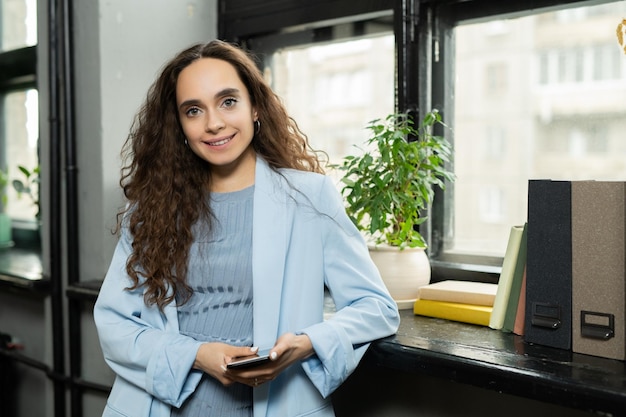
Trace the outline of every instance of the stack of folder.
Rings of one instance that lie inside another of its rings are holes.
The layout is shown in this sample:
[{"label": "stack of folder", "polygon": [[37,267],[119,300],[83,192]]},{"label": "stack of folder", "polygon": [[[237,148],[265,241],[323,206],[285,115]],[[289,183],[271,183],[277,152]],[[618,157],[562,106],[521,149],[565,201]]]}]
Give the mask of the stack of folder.
[{"label": "stack of folder", "polygon": [[510,231],[509,238],[502,266],[502,271],[497,284],[479,282],[448,280],[430,284],[419,289],[418,298],[414,305],[414,314],[439,318],[491,327],[495,329],[522,335],[524,328],[526,254],[527,250],[527,225],[513,226]]},{"label": "stack of folder", "polygon": [[528,220],[525,225],[512,226],[498,284],[458,281],[444,281],[422,287],[414,307],[415,314],[481,325],[523,336],[526,342],[564,349],[579,353],[626,361],[626,181],[578,181],[530,180],[528,190]]},{"label": "stack of folder", "polygon": [[466,281],[446,280],[424,286],[419,289],[418,298],[414,304],[414,314],[445,319],[479,325],[488,326],[492,312],[497,290],[497,284]]},{"label": "stack of folder", "polygon": [[570,181],[530,180],[528,191],[528,250],[526,288],[525,341],[570,350],[580,353],[620,360],[626,360],[626,181]]}]

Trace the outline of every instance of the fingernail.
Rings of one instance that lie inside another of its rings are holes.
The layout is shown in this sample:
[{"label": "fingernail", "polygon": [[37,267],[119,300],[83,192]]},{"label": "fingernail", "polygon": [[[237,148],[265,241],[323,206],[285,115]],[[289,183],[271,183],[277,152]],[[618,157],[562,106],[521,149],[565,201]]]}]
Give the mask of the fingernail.
[{"label": "fingernail", "polygon": [[254,354],[255,353],[258,351],[259,347],[257,346],[253,346],[252,348],[251,346],[251,350]]},{"label": "fingernail", "polygon": [[277,357],[277,353],[275,352],[271,352],[270,357],[271,360],[275,360]]}]

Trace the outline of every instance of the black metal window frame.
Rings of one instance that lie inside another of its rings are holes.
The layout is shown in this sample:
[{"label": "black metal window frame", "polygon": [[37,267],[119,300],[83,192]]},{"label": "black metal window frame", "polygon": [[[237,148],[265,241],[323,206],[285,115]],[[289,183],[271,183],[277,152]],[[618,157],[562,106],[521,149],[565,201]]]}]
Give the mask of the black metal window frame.
[{"label": "black metal window frame", "polygon": [[0,91],[4,92],[22,89],[36,87],[37,50],[35,45],[22,48],[0,52]]},{"label": "black metal window frame", "polygon": [[[454,45],[453,29],[464,22],[481,21],[512,16],[519,16],[580,5],[600,3],[607,1],[545,0],[522,0],[513,2],[498,0],[364,0],[356,2],[351,0],[325,0],[312,3],[295,0],[219,0],[218,33],[221,39],[238,43],[267,58],[275,50],[289,46],[309,44],[333,39],[333,26],[352,24],[352,30],[341,31],[357,37],[363,22],[378,20],[388,22],[395,35],[396,51],[396,108],[400,111],[414,111],[419,118],[428,109],[435,107],[440,110],[445,120],[453,120]],[[443,249],[443,238],[447,232],[445,222],[447,212],[454,208],[454,184],[446,192],[436,189],[434,202],[429,212],[429,221],[420,226],[420,230],[427,239],[434,280],[446,278],[497,282],[503,258],[467,255],[462,256],[446,254]]]}]

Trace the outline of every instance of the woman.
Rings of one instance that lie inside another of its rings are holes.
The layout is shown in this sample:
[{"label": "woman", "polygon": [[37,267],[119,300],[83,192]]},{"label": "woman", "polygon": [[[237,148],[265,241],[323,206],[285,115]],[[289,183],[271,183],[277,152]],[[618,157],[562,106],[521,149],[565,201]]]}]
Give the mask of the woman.
[{"label": "woman", "polygon": [[[120,238],[93,312],[105,359],[117,375],[103,416],[334,416],[329,395],[352,373],[372,340],[394,334],[399,323],[398,312],[368,254],[364,241],[343,210],[342,200],[331,180],[323,175],[320,164],[304,136],[265,81],[252,58],[242,50],[219,40],[187,48],[170,61],[158,76],[136,118],[122,153],[128,158],[120,181],[129,205],[118,214]],[[230,369],[227,364],[238,358],[255,354],[258,348],[271,348],[270,362],[252,368]],[[329,290],[338,311],[324,321],[324,287]]]}]

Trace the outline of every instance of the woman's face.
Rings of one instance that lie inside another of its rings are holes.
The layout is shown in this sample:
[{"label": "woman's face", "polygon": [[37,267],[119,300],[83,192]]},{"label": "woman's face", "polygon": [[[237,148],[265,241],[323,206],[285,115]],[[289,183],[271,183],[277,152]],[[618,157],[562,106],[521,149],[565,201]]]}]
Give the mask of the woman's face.
[{"label": "woman's face", "polygon": [[245,168],[251,168],[247,165],[252,159],[252,170],[255,166],[251,144],[254,133],[254,122],[258,117],[251,103],[249,92],[239,77],[234,67],[228,62],[212,58],[203,58],[195,61],[180,72],[177,82],[176,96],[179,119],[191,150],[210,164],[216,172],[235,173]]}]

